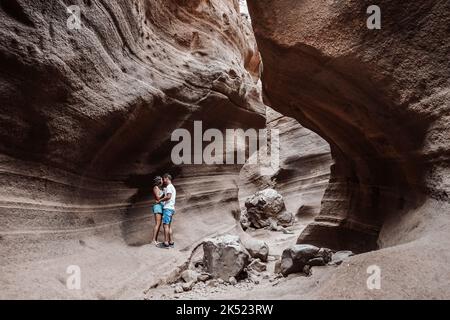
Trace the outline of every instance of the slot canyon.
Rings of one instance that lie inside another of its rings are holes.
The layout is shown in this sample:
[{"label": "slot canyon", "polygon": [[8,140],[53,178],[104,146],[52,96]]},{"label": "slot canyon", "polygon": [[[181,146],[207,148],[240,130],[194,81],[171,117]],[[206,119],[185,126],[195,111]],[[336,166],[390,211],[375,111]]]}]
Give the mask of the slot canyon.
[{"label": "slot canyon", "polygon": [[[308,277],[293,274],[273,282],[256,283],[251,290],[230,289],[208,295],[207,299],[450,299],[450,5],[447,1],[405,2],[381,0],[376,4],[382,8],[382,28],[376,31],[366,27],[368,1],[300,0],[74,0],[0,0],[0,165],[0,299],[150,299],[174,293],[169,280],[180,275],[204,239],[232,233],[249,242],[253,238],[268,242],[271,256],[278,258],[289,245],[302,244],[355,253],[339,266],[317,266]],[[176,143],[171,136],[175,129],[185,129],[192,133],[194,121],[202,121],[203,130],[253,129],[278,130],[280,167],[271,175],[262,175],[258,164],[172,164],[171,152]],[[153,176],[171,172],[177,192],[176,213],[174,220],[176,247],[165,251],[150,244],[154,220],[151,210]],[[279,230],[244,228],[241,221],[249,196],[271,187],[283,196],[285,207],[295,218],[293,225]],[[69,266],[77,266],[81,272],[81,289],[72,291],[66,286]],[[381,289],[369,290],[366,283],[370,266],[377,266],[381,272]],[[70,28],[70,5],[80,8],[80,28]],[[268,262],[271,273],[276,261]]]}]

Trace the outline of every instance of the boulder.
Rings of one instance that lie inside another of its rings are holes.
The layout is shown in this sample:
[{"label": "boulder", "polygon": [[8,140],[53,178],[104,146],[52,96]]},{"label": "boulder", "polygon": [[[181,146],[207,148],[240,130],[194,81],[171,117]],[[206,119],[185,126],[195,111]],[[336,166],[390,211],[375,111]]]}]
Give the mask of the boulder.
[{"label": "boulder", "polygon": [[211,279],[213,280],[209,280],[206,284],[207,286],[212,287],[213,287],[213,288],[218,286],[219,284],[218,280],[216,279]]},{"label": "boulder", "polygon": [[237,281],[235,277],[230,277],[228,282],[232,285],[236,285],[237,283]]},{"label": "boulder", "polygon": [[203,273],[198,276],[198,281],[204,282],[210,279],[211,277],[211,275],[207,273]]},{"label": "boulder", "polygon": [[274,273],[277,274],[281,273],[281,260],[277,261],[276,260],[274,267]]},{"label": "boulder", "polygon": [[[129,197],[142,185],[147,185],[153,172],[168,168],[174,146],[170,137],[180,127],[194,135],[193,119],[202,120],[203,131],[213,128],[225,133],[228,128],[251,128],[257,130],[265,128],[264,110],[258,78],[260,58],[249,21],[240,17],[236,1],[161,0],[111,1],[88,0],[82,1],[43,1],[1,0],[0,5],[0,133],[1,183],[0,227],[1,299],[21,298],[62,299],[75,296],[81,299],[97,296],[109,296],[111,287],[122,285],[135,288],[147,286],[148,277],[124,277],[124,274],[139,274],[144,268],[160,275],[167,272],[157,256],[164,253],[148,251],[137,257],[133,251],[149,242],[150,228],[141,218],[149,210],[134,205],[138,197]],[[234,218],[227,214],[236,208],[238,187],[236,183],[241,166],[236,160],[234,166],[208,165],[203,161],[194,168],[203,174],[192,174],[189,162],[168,170],[180,181],[187,181],[177,191],[178,199],[192,199],[195,211],[178,219],[183,227],[176,231],[185,246],[195,245],[192,241],[206,237],[214,230],[234,226]],[[55,270],[66,270],[65,256],[67,252],[74,253],[73,259],[97,282],[74,295],[59,289],[59,282],[45,281],[54,278]],[[82,17],[81,30],[69,29],[66,22],[74,25],[77,19],[66,11],[72,4],[76,4]],[[50,259],[54,268],[35,268],[31,278],[25,261],[44,263]],[[109,259],[126,262],[105,270],[99,266]],[[87,238],[99,244],[100,250],[79,250],[81,246],[88,247]],[[4,234],[16,231],[21,235],[20,241]],[[245,143],[233,147],[235,153],[246,148]],[[131,289],[122,295],[124,299],[134,297]],[[201,212],[209,211],[207,227]],[[180,274],[175,273],[168,281],[178,281]],[[14,202],[18,206],[13,213],[8,206]],[[50,232],[29,233],[30,229],[45,230]],[[193,159],[193,150],[185,154]],[[116,242],[123,242],[124,246],[116,247]],[[147,162],[150,154],[158,155]]]},{"label": "boulder", "polygon": [[250,255],[241,242],[239,236],[229,235],[220,236],[220,237],[205,239],[203,243],[204,258],[203,258],[205,269],[213,278],[228,279],[231,277],[240,278],[244,275],[245,269],[248,265],[250,261]]},{"label": "boulder", "polygon": [[193,270],[187,269],[181,273],[181,278],[187,283],[193,281],[191,282],[195,282],[194,283],[198,281],[199,273]]},{"label": "boulder", "polygon": [[300,245],[295,245],[289,248],[284,250],[282,254],[280,266],[280,272],[285,276],[292,273],[300,272],[304,272],[305,265],[312,266],[324,265],[331,261],[332,252],[328,249],[324,248],[319,248],[312,245],[302,244]]},{"label": "boulder", "polygon": [[293,224],[294,220],[294,215],[286,210],[285,204],[282,196],[275,190],[269,188],[255,193],[255,194],[246,199],[245,205],[248,219],[252,227],[261,228],[273,226],[274,224],[284,226],[289,226]]},{"label": "boulder", "polygon": [[252,238],[249,238],[242,241],[244,246],[247,250],[252,258],[259,259],[262,261],[267,262],[268,257],[269,253],[269,248],[266,242],[256,239]]}]

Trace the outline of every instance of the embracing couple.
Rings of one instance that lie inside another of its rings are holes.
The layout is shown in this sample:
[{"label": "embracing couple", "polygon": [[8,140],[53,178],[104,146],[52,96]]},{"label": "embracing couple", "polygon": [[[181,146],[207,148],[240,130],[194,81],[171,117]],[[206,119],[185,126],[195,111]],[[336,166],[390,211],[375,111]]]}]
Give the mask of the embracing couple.
[{"label": "embracing couple", "polygon": [[[174,246],[172,224],[173,216],[175,212],[176,190],[172,183],[172,176],[166,173],[162,177],[158,176],[153,179],[153,193],[156,203],[152,207],[155,218],[155,226],[154,226],[152,243],[161,248],[173,248]],[[164,232],[164,242],[160,243],[157,240],[161,225],[162,221]]]}]

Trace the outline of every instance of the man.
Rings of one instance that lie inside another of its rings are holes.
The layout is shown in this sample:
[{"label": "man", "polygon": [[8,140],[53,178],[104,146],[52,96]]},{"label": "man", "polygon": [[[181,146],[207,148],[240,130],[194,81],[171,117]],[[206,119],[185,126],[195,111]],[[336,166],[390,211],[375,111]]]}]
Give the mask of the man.
[{"label": "man", "polygon": [[162,219],[163,224],[165,241],[159,247],[166,248],[173,248],[174,246],[172,224],[172,218],[175,212],[176,190],[172,183],[172,176],[167,173],[163,175],[164,193],[164,197],[159,200],[164,204],[163,208],[163,212]]}]

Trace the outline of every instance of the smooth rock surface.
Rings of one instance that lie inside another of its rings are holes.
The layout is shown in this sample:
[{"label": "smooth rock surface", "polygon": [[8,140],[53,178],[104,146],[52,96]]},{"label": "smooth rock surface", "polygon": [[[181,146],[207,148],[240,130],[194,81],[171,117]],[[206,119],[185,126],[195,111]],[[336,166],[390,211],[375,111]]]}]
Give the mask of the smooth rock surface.
[{"label": "smooth rock surface", "polygon": [[241,240],[244,246],[249,253],[252,258],[259,259],[262,261],[267,262],[268,257],[269,253],[269,247],[265,241],[253,238],[245,238]]},{"label": "smooth rock surface", "polygon": [[281,260],[280,271],[284,276],[286,276],[292,273],[303,272],[306,265],[313,266],[324,265],[331,261],[331,257],[332,255],[331,250],[324,248],[319,248],[312,245],[300,244],[302,245],[295,245],[291,247],[284,250],[282,254]]},{"label": "smooth rock surface", "polygon": [[283,115],[266,106],[266,125],[268,130],[277,130],[279,134],[279,169],[271,174],[264,175],[259,165],[251,164],[248,160],[240,172],[239,187],[239,198],[241,209],[241,224],[244,229],[250,226],[246,212],[245,205],[245,200],[256,192],[269,188],[273,188],[282,194],[287,211],[292,212],[304,221],[310,221],[320,212],[321,201],[329,181],[330,169],[332,162],[330,150],[328,143],[318,135],[299,124],[297,120]]},{"label": "smooth rock surface", "polygon": [[[363,1],[332,2],[323,0],[289,1],[247,0],[255,34],[264,65],[263,86],[265,102],[282,114],[296,119],[304,126],[314,131],[329,142],[334,163],[331,168],[330,182],[323,198],[320,213],[299,237],[298,243],[308,243],[337,250],[351,250],[356,253],[368,252],[351,258],[352,264],[345,268],[337,268],[332,280],[315,292],[315,297],[352,298],[377,298],[390,297],[401,298],[448,297],[450,293],[447,279],[450,269],[450,256],[448,252],[450,227],[450,178],[449,143],[450,73],[450,34],[447,27],[450,22],[450,4],[446,2],[401,2],[393,0],[384,0],[378,3],[382,13],[382,25],[380,30],[367,29],[367,3]],[[389,277],[381,292],[369,292],[362,284],[367,275],[360,271],[373,264],[382,265],[384,276]],[[420,279],[412,280],[412,274],[421,274]]]}]

